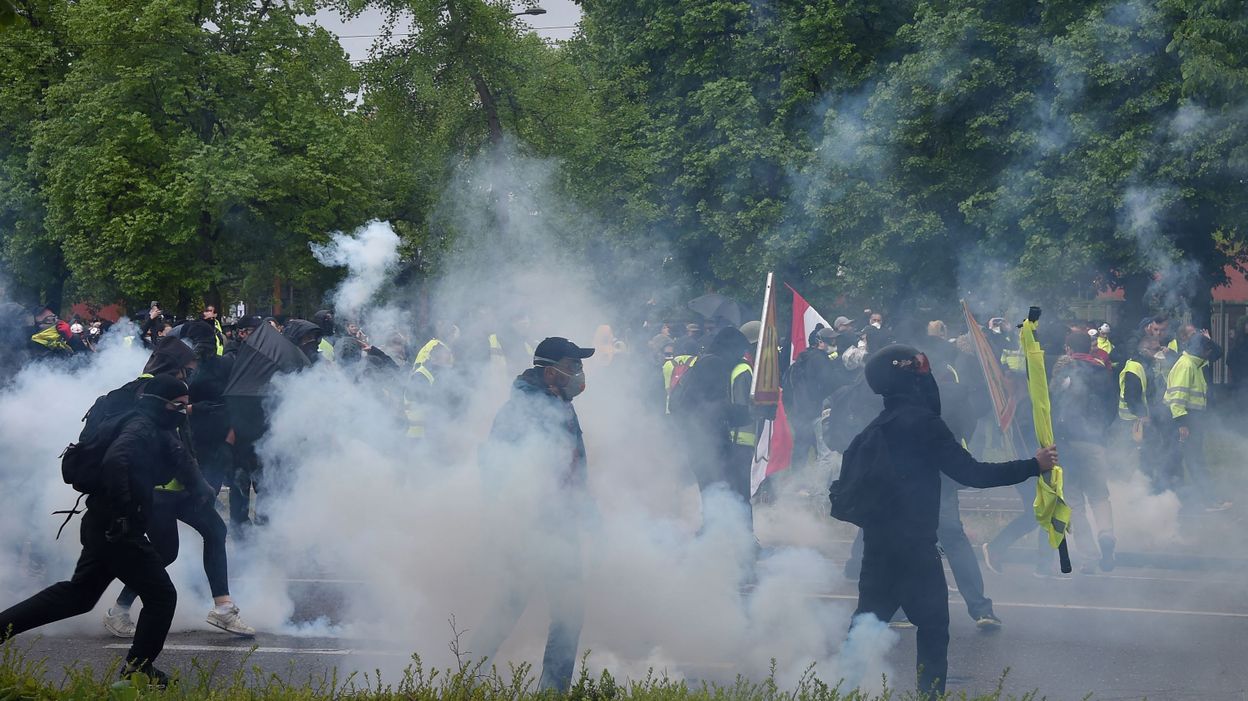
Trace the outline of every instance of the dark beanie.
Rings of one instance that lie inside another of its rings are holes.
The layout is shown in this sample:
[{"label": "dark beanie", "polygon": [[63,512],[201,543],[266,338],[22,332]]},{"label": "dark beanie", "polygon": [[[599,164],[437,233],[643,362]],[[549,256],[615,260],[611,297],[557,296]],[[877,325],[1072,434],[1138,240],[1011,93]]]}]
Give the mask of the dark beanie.
[{"label": "dark beanie", "polygon": [[178,397],[188,395],[188,388],[185,383],[169,375],[158,375],[148,380],[141,391],[144,396],[153,396],[168,400],[172,400]]}]

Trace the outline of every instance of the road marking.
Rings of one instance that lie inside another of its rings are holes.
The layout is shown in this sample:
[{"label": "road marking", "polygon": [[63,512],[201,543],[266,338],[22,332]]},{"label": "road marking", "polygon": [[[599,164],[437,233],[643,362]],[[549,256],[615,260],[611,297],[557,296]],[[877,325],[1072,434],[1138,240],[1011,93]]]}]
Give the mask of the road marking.
[{"label": "road marking", "polygon": [[[302,648],[234,645],[202,645],[168,644],[162,649],[168,651],[205,652],[228,652],[278,654],[298,654],[328,656],[345,656],[355,654],[374,656],[408,657],[409,655],[392,651],[378,650],[360,650],[341,648]],[[103,648],[108,649],[129,650],[131,645],[123,644],[105,644]]]},{"label": "road marking", "polygon": [[[1235,618],[1240,619],[1248,619],[1248,613],[1211,611],[1181,610],[1126,607],[1102,606],[1067,604],[1050,604],[1026,602],[1003,602],[994,600],[994,606],[1025,608],[1069,610],[1098,611],[1129,613],[1137,613]],[[857,595],[821,594],[813,598],[853,601],[857,601]]]}]

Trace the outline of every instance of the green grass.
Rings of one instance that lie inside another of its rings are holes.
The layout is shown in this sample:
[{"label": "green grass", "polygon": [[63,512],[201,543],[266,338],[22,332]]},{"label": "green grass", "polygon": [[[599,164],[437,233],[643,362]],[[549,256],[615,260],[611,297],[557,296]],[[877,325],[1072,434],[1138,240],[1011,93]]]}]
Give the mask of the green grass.
[{"label": "green grass", "polygon": [[[343,679],[334,674],[318,680],[297,682],[243,662],[235,669],[223,669],[220,664],[194,662],[190,670],[174,677],[176,682],[164,691],[116,681],[117,667],[97,671],[85,666],[68,668],[56,673],[48,669],[45,661],[31,659],[11,641],[0,647],[0,701],[129,701],[150,700],[231,701],[733,701],[902,701],[915,697],[913,693],[888,689],[877,695],[844,690],[818,679],[810,669],[793,689],[782,689],[772,676],[758,683],[740,677],[730,685],[682,682],[652,673],[639,681],[619,682],[607,671],[591,677],[583,663],[581,675],[567,694],[536,691],[531,668],[524,665],[510,667],[504,673],[483,663],[462,664],[456,668],[427,670],[415,655],[399,680],[383,681],[379,672],[352,674]],[[979,696],[951,695],[947,698],[970,701],[1041,700],[1036,691],[1019,697],[1003,694],[1004,673],[993,693]]]}]

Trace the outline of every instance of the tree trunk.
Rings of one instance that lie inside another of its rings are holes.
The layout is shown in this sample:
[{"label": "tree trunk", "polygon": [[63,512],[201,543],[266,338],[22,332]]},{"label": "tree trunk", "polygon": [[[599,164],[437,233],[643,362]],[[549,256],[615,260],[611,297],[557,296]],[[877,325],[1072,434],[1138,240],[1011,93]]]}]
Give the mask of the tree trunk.
[{"label": "tree trunk", "polygon": [[279,274],[274,274],[272,305],[272,315],[277,316],[282,314],[283,287],[281,278]]},{"label": "tree trunk", "polygon": [[1123,341],[1127,341],[1128,335],[1133,334],[1136,326],[1150,312],[1145,298],[1152,279],[1151,275],[1144,273],[1136,273],[1123,277],[1121,286],[1124,292],[1124,302],[1122,309],[1121,318],[1114,320],[1113,324],[1126,333],[1115,334]]}]

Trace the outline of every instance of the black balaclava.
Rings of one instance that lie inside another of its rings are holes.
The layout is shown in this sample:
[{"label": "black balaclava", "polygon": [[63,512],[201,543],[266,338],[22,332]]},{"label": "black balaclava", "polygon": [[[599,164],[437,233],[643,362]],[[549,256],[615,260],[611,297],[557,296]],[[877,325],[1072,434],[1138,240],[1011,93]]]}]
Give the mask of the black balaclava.
[{"label": "black balaclava", "polygon": [[185,383],[170,375],[162,374],[154,377],[145,384],[139,398],[138,406],[140,411],[150,417],[159,428],[169,430],[177,427],[186,417],[185,407],[181,411],[167,409],[167,403],[179,397],[188,395],[189,391]]},{"label": "black balaclava", "polygon": [[327,338],[333,336],[335,332],[335,320],[332,310],[320,310],[315,313],[312,321],[320,327],[323,337]]},{"label": "black balaclava", "polygon": [[939,416],[941,412],[941,403],[938,385],[929,368],[924,372],[920,370],[920,364],[915,358],[923,353],[916,348],[899,344],[892,344],[873,354],[866,363],[865,374],[867,383],[876,394],[886,397],[910,397],[918,400]]}]

